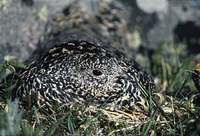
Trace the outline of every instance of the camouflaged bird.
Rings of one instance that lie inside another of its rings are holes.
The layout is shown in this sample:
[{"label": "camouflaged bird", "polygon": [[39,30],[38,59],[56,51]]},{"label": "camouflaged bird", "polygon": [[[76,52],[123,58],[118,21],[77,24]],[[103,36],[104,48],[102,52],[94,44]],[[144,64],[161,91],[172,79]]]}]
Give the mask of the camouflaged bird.
[{"label": "camouflaged bird", "polygon": [[62,37],[67,39],[58,42],[52,41],[46,44],[51,44],[51,47],[19,73],[19,79],[13,92],[13,99],[19,99],[22,106],[31,108],[34,105],[39,107],[43,107],[43,109],[51,111],[54,104],[61,106],[63,105],[68,106],[73,106],[74,104],[102,106],[119,109],[134,109],[135,103],[143,100],[141,85],[147,90],[151,90],[153,88],[154,84],[151,78],[147,73],[143,71],[137,63],[133,61],[131,62],[127,60],[124,54],[107,43],[101,42],[93,37],[87,38],[74,34],[63,34]]},{"label": "camouflaged bird", "polygon": [[[12,91],[12,100],[18,99],[21,106],[27,109],[31,109],[34,105],[48,112],[54,111],[54,105],[70,107],[76,104],[85,105],[102,106],[106,108],[123,109],[135,109],[137,103],[143,103],[147,99],[143,97],[142,90],[152,90],[154,84],[151,77],[134,61],[129,61],[130,56],[134,56],[134,52],[129,47],[130,47],[127,35],[128,33],[126,8],[118,2],[114,0],[109,1],[105,0],[98,1],[96,12],[90,12],[84,9],[84,4],[80,1],[77,3],[73,3],[68,7],[63,10],[64,15],[59,15],[53,18],[49,23],[47,31],[52,30],[49,32],[45,32],[44,42],[38,44],[38,48],[31,58],[28,59],[28,64],[26,68],[17,73],[18,77],[16,83],[14,80],[15,87]],[[68,32],[75,29],[79,31],[74,33]],[[125,53],[121,52],[120,48],[125,48]],[[112,44],[105,42],[105,40],[111,42]],[[103,39],[103,42],[96,39]],[[127,52],[131,52],[129,57]],[[82,35],[80,32],[87,33]],[[3,92],[0,88],[0,94]]]}]

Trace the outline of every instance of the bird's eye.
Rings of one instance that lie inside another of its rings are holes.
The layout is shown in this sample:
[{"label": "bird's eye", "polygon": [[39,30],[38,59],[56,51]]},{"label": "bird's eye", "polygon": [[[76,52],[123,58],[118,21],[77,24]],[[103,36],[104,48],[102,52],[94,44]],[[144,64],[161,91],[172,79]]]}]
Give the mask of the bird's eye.
[{"label": "bird's eye", "polygon": [[98,76],[102,75],[102,72],[98,70],[93,70],[93,75]]}]

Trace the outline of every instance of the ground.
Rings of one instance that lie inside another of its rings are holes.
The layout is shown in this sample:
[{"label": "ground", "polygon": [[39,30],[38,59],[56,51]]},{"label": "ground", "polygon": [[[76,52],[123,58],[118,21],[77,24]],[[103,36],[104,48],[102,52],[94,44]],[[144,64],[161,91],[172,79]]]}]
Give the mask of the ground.
[{"label": "ground", "polygon": [[[191,40],[194,36],[189,35],[186,43],[179,43],[185,35],[182,36],[180,32],[178,31],[177,37],[172,40],[163,39],[158,36],[163,25],[161,24],[166,24],[166,18],[155,25],[148,25],[152,22],[160,20],[153,14],[148,15],[146,12],[138,12],[146,18],[146,22],[141,21],[136,22],[141,25],[142,29],[137,29],[133,31],[129,32],[128,41],[133,41],[136,45],[145,44],[142,46],[133,47],[137,55],[134,55],[138,63],[142,65],[154,78],[156,85],[154,93],[150,99],[152,102],[149,109],[145,109],[150,113],[147,115],[141,113],[133,112],[127,113],[119,111],[114,112],[96,108],[94,107],[77,107],[69,109],[58,108],[56,113],[50,116],[39,113],[37,108],[35,108],[29,113],[24,112],[19,110],[16,103],[10,101],[10,93],[9,91],[12,86],[8,80],[8,89],[4,99],[1,100],[0,105],[0,135],[11,136],[17,135],[21,136],[32,135],[36,136],[47,135],[170,135],[192,135],[197,136],[200,132],[200,116],[199,91],[195,86],[192,79],[192,73],[194,72],[195,66],[199,61],[199,54],[192,50],[199,45],[192,44]],[[3,79],[7,73],[14,72],[18,68],[24,67],[24,63],[17,59],[16,58],[24,59],[28,57],[30,52],[37,48],[36,46],[44,29],[47,9],[52,8],[50,4],[46,7],[33,7],[42,12],[35,12],[37,22],[30,33],[24,29],[25,33],[17,30],[18,35],[23,35],[22,40],[16,39],[12,39],[13,34],[9,35],[11,39],[9,43],[9,39],[6,39],[7,34],[5,33],[1,35],[1,42],[2,46],[1,51],[4,55],[0,55],[1,59],[0,70],[0,79]],[[0,9],[5,11],[0,14],[6,14],[6,10],[9,6],[9,0],[3,0],[0,4]],[[18,46],[10,51],[3,47],[13,47],[15,43],[19,46],[21,42],[29,45],[24,48]],[[25,6],[31,6],[30,1],[23,0],[25,3],[23,10],[27,11],[26,14],[34,14]],[[194,22],[192,24],[184,26],[186,32],[191,27],[199,28]],[[31,22],[36,20],[30,17],[25,20],[29,22],[24,22],[24,24],[31,25]],[[174,36],[169,32],[173,31],[171,27],[167,31],[169,38]],[[147,42],[149,38],[156,39],[148,45]],[[2,30],[8,31],[8,26],[4,25],[0,26],[4,26]],[[178,7],[178,1],[175,5],[171,7],[173,10]],[[188,7],[189,16],[193,11]],[[182,16],[179,20],[188,18],[186,16]],[[11,26],[16,30],[14,21]],[[10,3],[12,4],[20,6],[20,3]],[[164,13],[156,12],[160,16]],[[156,29],[149,30],[151,26]],[[20,24],[21,27],[17,29],[21,29],[24,25]],[[151,45],[156,47],[146,48]],[[174,13],[181,14],[180,11]],[[197,21],[197,18],[193,19],[189,19]],[[145,35],[145,31],[150,32]],[[40,5],[36,1],[36,5]],[[5,17],[3,21],[7,21]],[[199,36],[195,36],[198,40]],[[23,23],[23,16],[21,20]],[[23,12],[19,14],[25,14]],[[29,36],[33,34],[33,37]],[[11,56],[17,56],[14,58]],[[31,40],[26,40],[30,38]]]}]

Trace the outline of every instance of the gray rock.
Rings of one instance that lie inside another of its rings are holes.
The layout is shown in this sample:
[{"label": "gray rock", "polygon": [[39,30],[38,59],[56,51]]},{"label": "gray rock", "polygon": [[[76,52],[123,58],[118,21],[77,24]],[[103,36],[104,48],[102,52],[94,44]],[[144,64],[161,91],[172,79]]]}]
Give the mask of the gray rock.
[{"label": "gray rock", "polygon": [[15,0],[4,0],[4,2],[0,3],[0,62],[1,64],[3,60],[6,55],[14,56],[18,58],[23,60],[27,59],[30,55],[37,47],[36,47],[38,42],[42,36],[45,30],[45,27],[48,21],[48,19],[59,11],[70,2],[67,0],[37,0],[30,2],[31,0],[21,0],[23,1]]},{"label": "gray rock", "polygon": [[[179,24],[185,22],[191,21],[195,24],[199,24],[200,22],[200,1],[196,0],[189,0],[191,1],[185,0],[167,0],[161,4],[162,3],[155,2],[158,0],[152,0],[148,6],[148,1],[144,0],[140,1],[141,0],[137,0],[137,4],[140,9],[144,12],[150,16],[152,16],[153,13],[156,14],[157,19],[158,19],[155,23],[155,25],[147,30],[143,30],[147,35],[145,41],[146,45],[151,48],[155,48],[159,45],[164,42],[171,41],[173,40],[175,35],[174,31]],[[163,7],[162,10],[157,7]],[[144,20],[146,20],[145,17]]]},{"label": "gray rock", "polygon": [[[200,1],[196,0],[164,0],[160,1],[154,0],[150,1],[144,0],[121,0],[122,3],[124,3],[126,8],[120,8],[120,14],[117,10],[113,10],[113,13],[118,20],[121,20],[114,23],[107,21],[113,18],[109,16],[100,17],[100,19],[105,19],[103,23],[98,27],[101,27],[102,31],[98,31],[107,37],[111,36],[110,35],[106,27],[110,27],[111,32],[112,30],[120,27],[120,31],[113,32],[119,36],[113,40],[117,42],[119,38],[122,42],[122,37],[124,37],[123,45],[131,42],[127,41],[127,34],[137,31],[138,32],[142,42],[141,44],[148,48],[154,49],[158,47],[161,43],[171,41],[175,39],[174,37],[180,37],[180,33],[175,33],[175,31],[180,24],[185,23],[187,28],[188,21],[192,21],[194,27],[199,28],[200,24]],[[5,56],[7,55],[14,56],[22,60],[26,60],[31,54],[34,50],[38,48],[38,42],[43,40],[45,34],[52,29],[56,25],[48,25],[49,23],[51,24],[53,18],[56,17],[64,12],[67,16],[68,9],[67,7],[76,0],[23,0],[2,0],[0,3],[0,63],[2,63]],[[99,8],[103,1],[93,0],[87,0],[83,1],[79,0],[79,6],[81,11],[80,15],[86,17],[86,21],[88,21],[87,18],[91,19],[96,17],[101,9]],[[89,21],[89,25],[95,26],[95,21]],[[197,36],[197,44],[195,45],[199,46],[199,42],[200,36]],[[178,38],[177,42],[184,41],[184,39]],[[75,19],[78,14],[75,14],[76,10],[73,13]],[[121,12],[123,9],[129,16]],[[117,11],[120,15],[117,15],[115,12]],[[194,39],[192,35],[190,39]],[[126,23],[130,24],[127,27]],[[110,2],[107,0],[108,4]],[[120,25],[124,23],[125,21],[124,25]],[[112,6],[109,8],[112,9]]]}]

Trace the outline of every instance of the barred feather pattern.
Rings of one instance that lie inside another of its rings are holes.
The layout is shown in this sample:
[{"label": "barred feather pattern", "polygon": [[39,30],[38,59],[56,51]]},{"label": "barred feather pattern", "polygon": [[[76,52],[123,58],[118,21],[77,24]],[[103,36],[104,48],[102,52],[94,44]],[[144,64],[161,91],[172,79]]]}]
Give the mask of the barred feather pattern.
[{"label": "barred feather pattern", "polygon": [[141,89],[138,84],[141,83],[148,90],[153,88],[154,84],[150,76],[145,72],[128,61],[122,53],[111,47],[107,47],[100,44],[96,45],[87,41],[70,41],[57,44],[53,47],[44,55],[39,58],[26,67],[25,70],[21,71],[19,75],[20,79],[19,79],[16,87],[13,91],[13,99],[18,98],[22,105],[27,108],[30,108],[35,105],[51,111],[53,109],[53,105],[57,104],[61,106],[63,105],[70,106],[76,104],[87,104],[99,106],[105,105],[103,106],[120,109],[124,108],[129,109],[134,109],[135,104],[143,98],[141,95]]}]

